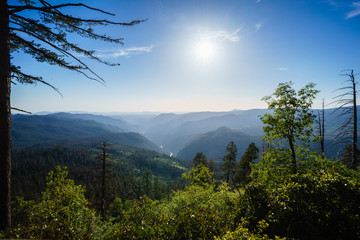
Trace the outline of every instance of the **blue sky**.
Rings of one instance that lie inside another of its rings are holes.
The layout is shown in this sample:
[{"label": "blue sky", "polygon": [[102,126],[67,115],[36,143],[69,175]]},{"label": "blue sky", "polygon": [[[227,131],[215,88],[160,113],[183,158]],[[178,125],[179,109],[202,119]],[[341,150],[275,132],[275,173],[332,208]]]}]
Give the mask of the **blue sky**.
[{"label": "blue sky", "polygon": [[[41,76],[60,90],[63,98],[47,86],[15,85],[12,89],[12,106],[32,112],[51,111],[128,112],[157,111],[166,112],[213,111],[225,111],[237,109],[267,108],[261,97],[271,94],[280,82],[293,81],[297,90],[310,82],[316,83],[320,93],[314,107],[320,107],[321,99],[325,99],[326,103],[330,103],[335,95],[334,90],[341,87],[346,78],[341,76],[342,70],[353,69],[356,73],[360,72],[360,1],[342,0],[175,0],[134,0],[130,1],[104,0],[102,1],[82,1],[87,4],[116,14],[111,20],[124,22],[136,19],[149,19],[145,22],[132,27],[123,27],[113,26],[100,28],[96,30],[117,37],[124,37],[124,46],[119,46],[72,36],[71,40],[84,47],[96,50],[96,54],[108,61],[119,62],[121,67],[110,67],[102,65],[79,56],[91,66],[106,81],[105,86],[90,80],[77,73],[35,62],[31,57],[20,54],[14,55],[13,63],[20,65],[25,72]],[[77,8],[70,13],[78,16],[102,18],[106,16],[83,9]]]}]

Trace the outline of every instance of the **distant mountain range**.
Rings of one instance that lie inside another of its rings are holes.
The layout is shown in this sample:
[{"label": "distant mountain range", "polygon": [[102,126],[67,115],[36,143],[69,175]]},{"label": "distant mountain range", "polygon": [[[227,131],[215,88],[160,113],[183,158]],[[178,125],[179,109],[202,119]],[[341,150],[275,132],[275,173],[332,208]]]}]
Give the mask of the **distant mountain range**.
[{"label": "distant mountain range", "polygon": [[156,151],[164,154],[164,151],[156,145],[138,133],[132,132],[123,132],[123,130],[117,126],[108,124],[101,123],[100,121],[82,119],[81,117],[100,120],[108,122],[112,120],[111,118],[104,117],[88,114],[81,116],[78,118],[70,114],[51,114],[42,116],[36,115],[14,115],[12,118],[12,145],[14,149],[21,148],[28,148],[52,146],[58,144],[73,147],[82,147],[91,144],[98,143],[99,145],[103,141],[108,141],[113,144],[126,145],[143,149]]},{"label": "distant mountain range", "polygon": [[[262,109],[253,109],[251,110],[237,110],[226,112],[199,112],[179,114],[170,113],[158,114],[135,114],[101,115],[82,113],[78,114],[64,113],[56,113],[45,115],[13,115],[13,144],[14,148],[32,147],[59,144],[77,144],[89,142],[95,139],[99,141],[106,140],[116,143],[170,154],[182,159],[191,160],[196,152],[203,152],[209,158],[220,160],[225,153],[226,145],[233,140],[239,147],[239,157],[243,154],[248,145],[254,141],[260,149],[261,141],[259,137],[263,137],[262,124],[259,116],[269,111]],[[326,109],[325,114],[326,136],[326,150],[329,156],[335,156],[340,146],[334,146],[331,140],[334,135],[334,130],[343,122],[345,118],[331,113],[334,109]]]}]

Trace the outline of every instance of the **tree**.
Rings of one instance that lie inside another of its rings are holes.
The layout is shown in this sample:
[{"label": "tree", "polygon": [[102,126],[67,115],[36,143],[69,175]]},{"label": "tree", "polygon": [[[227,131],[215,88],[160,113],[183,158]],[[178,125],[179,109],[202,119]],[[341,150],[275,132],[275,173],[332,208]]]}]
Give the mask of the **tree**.
[{"label": "tree", "polygon": [[334,112],[339,112],[339,117],[347,116],[347,118],[344,124],[342,124],[336,131],[339,133],[335,136],[334,140],[336,144],[344,144],[343,150],[345,155],[349,153],[344,151],[350,141],[352,146],[351,151],[351,157],[350,168],[356,170],[359,163],[358,164],[357,148],[358,150],[357,141],[357,95],[357,91],[356,87],[358,83],[355,79],[355,75],[352,69],[348,73],[343,74],[349,79],[345,81],[350,85],[337,89],[336,91],[345,91],[345,92],[335,97],[335,102],[338,106]]},{"label": "tree", "polygon": [[103,220],[105,220],[105,217],[107,201],[106,201],[108,193],[107,188],[107,179],[110,172],[112,171],[107,168],[114,165],[114,163],[108,161],[110,156],[111,155],[107,153],[107,149],[109,145],[107,141],[103,141],[101,149],[100,147],[101,153],[95,157],[100,160],[100,165],[99,169],[101,173],[101,215]]},{"label": "tree", "polygon": [[[349,145],[346,145],[341,156],[340,157],[340,162],[347,166],[350,170],[353,162],[353,148],[352,144],[347,144]],[[360,155],[360,151],[357,147],[356,153],[357,159],[355,160],[359,161]]]},{"label": "tree", "polygon": [[147,171],[143,172],[142,177],[142,181],[144,192],[145,193],[147,197],[151,197],[150,194],[152,188],[152,184],[151,180],[152,172],[149,170],[145,170]]},{"label": "tree", "polygon": [[201,152],[197,152],[193,159],[193,166],[190,170],[189,173],[183,173],[182,177],[190,182],[191,185],[194,184],[202,186],[206,186],[211,183],[213,182],[213,177],[214,173],[209,170],[208,166],[208,162],[206,156]]},{"label": "tree", "polygon": [[207,167],[202,164],[200,164],[196,167],[191,168],[189,172],[187,173],[183,173],[182,176],[185,180],[189,181],[190,185],[195,185],[200,186],[205,188],[214,183],[213,177],[214,173],[210,171],[209,170]]},{"label": "tree", "polygon": [[244,183],[248,182],[250,173],[251,173],[251,165],[259,156],[259,150],[256,146],[254,142],[250,143],[244,154],[241,158],[237,167],[237,175],[236,173],[237,182],[242,183]]},{"label": "tree", "polygon": [[321,150],[322,155],[325,156],[325,115],[324,102],[324,98],[322,102],[322,107],[321,111],[318,111],[318,122],[319,134]]},{"label": "tree", "polygon": [[202,164],[207,167],[208,163],[206,156],[201,152],[197,152],[199,153],[196,153],[193,159],[193,167],[195,168],[200,164]]},{"label": "tree", "polygon": [[[3,229],[11,225],[11,209],[10,205],[11,179],[11,107],[10,101],[11,83],[29,84],[42,83],[48,85],[57,91],[59,90],[41,78],[42,77],[30,75],[22,71],[20,67],[11,63],[11,55],[12,53],[21,51],[32,56],[37,62],[43,62],[68,69],[79,73],[90,79],[101,82],[105,81],[99,75],[76,55],[82,55],[101,63],[112,66],[119,65],[101,60],[95,53],[95,51],[83,48],[67,39],[67,34],[76,34],[82,37],[118,44],[123,44],[123,39],[95,33],[93,26],[119,25],[124,26],[131,26],[140,23],[140,19],[129,23],[116,22],[105,19],[85,18],[77,17],[63,12],[63,8],[76,7],[81,7],[95,12],[104,14],[109,16],[114,14],[80,3],[61,3],[53,5],[44,0],[30,1],[32,0],[18,0],[17,5],[9,5],[7,0],[1,0],[0,5],[0,114],[0,205],[0,229]],[[38,16],[34,17],[37,12]]]},{"label": "tree", "polygon": [[290,150],[290,162],[291,172],[296,175],[297,171],[297,145],[302,144],[309,145],[313,130],[313,125],[316,117],[310,111],[315,96],[319,91],[314,89],[315,85],[313,82],[308,84],[297,92],[292,88],[293,82],[286,82],[284,83],[280,83],[275,91],[272,95],[266,96],[262,99],[268,104],[268,109],[273,111],[270,113],[266,113],[260,117],[264,125],[263,129],[265,134],[264,139],[270,143],[274,143],[279,146],[283,146],[287,144]]},{"label": "tree", "polygon": [[215,173],[216,168],[216,164],[214,159],[212,158],[208,161],[208,165],[209,171]]},{"label": "tree", "polygon": [[80,185],[75,185],[74,181],[67,178],[68,173],[66,168],[57,167],[55,171],[50,171],[46,179],[47,181],[46,188],[42,193],[40,201],[36,203],[33,201],[25,201],[19,198],[19,207],[17,211],[25,213],[25,216],[21,215],[23,223],[18,225],[11,230],[11,238],[58,239],[95,239],[99,238],[101,233],[100,220],[96,215],[95,211],[90,208],[90,204],[85,195],[85,188]]},{"label": "tree", "polygon": [[232,141],[229,141],[231,142],[227,145],[226,150],[228,153],[223,158],[222,171],[224,172],[224,176],[226,183],[229,183],[230,179],[231,179],[235,172],[236,163],[237,151],[238,151],[237,148],[236,144]]}]

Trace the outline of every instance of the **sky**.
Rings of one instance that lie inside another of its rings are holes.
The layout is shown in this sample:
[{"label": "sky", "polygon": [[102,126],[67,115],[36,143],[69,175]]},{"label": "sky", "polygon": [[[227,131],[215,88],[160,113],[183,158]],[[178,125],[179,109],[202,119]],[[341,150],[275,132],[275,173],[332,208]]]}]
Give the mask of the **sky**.
[{"label": "sky", "polygon": [[[110,67],[90,60],[83,56],[77,56],[105,80],[104,84],[88,79],[77,73],[35,61],[31,57],[21,53],[13,54],[12,63],[20,66],[24,72],[40,76],[60,90],[62,96],[45,85],[12,85],[11,106],[32,112],[57,111],[114,112],[181,112],[242,110],[267,107],[266,103],[260,99],[267,95],[271,95],[280,82],[294,82],[294,88],[298,90],[310,82],[315,83],[319,93],[313,107],[319,109],[323,98],[327,108],[335,106],[330,104],[337,94],[333,91],[344,86],[347,79],[343,74],[349,69],[354,69],[355,74],[360,72],[360,1],[344,0],[143,0],[122,1],[114,0],[90,1],[79,1],[115,14],[115,16],[109,16],[83,8],[68,8],[64,10],[75,16],[100,19],[107,18],[112,21],[127,22],[137,19],[147,20],[137,25],[129,27],[119,26],[96,27],[97,32],[124,38],[124,46],[86,39],[76,36],[69,36],[70,40],[85,48],[95,50],[95,54],[104,60],[119,63],[119,67]],[[18,2],[14,0],[9,0],[9,4]]]}]

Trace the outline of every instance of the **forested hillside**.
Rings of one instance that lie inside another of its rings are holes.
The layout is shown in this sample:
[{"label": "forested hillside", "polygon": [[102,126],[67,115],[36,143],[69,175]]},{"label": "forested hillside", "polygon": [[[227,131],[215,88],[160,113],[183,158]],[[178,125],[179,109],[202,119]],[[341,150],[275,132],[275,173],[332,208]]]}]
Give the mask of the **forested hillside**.
[{"label": "forested hillside", "polygon": [[[95,157],[100,153],[100,144],[91,148],[73,148],[58,146],[45,148],[29,149],[17,149],[13,151],[13,191],[15,196],[22,196],[28,199],[40,199],[40,192],[45,188],[45,177],[49,171],[59,165],[68,167],[70,176],[78,184],[84,185],[87,189],[86,194],[90,201],[94,203],[99,200],[101,181],[100,177],[101,173],[99,169],[102,163]],[[157,184],[156,187],[152,185],[150,190],[152,198],[158,199],[165,196],[177,185],[181,185],[181,175],[186,169],[180,161],[162,154],[152,151],[121,145],[114,144],[109,147],[108,152],[111,156],[108,160],[113,164],[109,168],[111,171],[107,177],[109,184],[109,199],[113,199],[119,197],[124,200],[136,199],[145,194],[146,192],[142,178],[147,174],[152,183]]]},{"label": "forested hillside", "polygon": [[[58,144],[67,146],[86,147],[90,147],[94,144],[107,140],[115,144],[125,145],[154,151],[163,152],[163,150],[141,135],[134,132],[124,132],[119,128],[115,126],[102,123],[92,120],[85,120],[74,117],[68,117],[72,114],[60,114],[60,116],[51,114],[43,116],[36,115],[32,116],[26,115],[15,115],[13,118],[12,136],[13,140],[13,148],[28,148],[52,146]],[[100,117],[95,115],[90,115],[92,118],[97,119]]]}]

